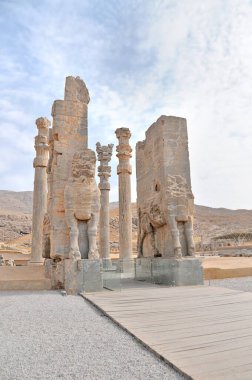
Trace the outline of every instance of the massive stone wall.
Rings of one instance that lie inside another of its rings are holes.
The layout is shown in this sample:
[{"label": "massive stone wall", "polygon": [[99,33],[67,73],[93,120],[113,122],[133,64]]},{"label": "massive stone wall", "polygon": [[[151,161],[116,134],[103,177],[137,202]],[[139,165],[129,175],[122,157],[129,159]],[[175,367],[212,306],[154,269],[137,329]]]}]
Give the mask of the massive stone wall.
[{"label": "massive stone wall", "polygon": [[145,140],[137,143],[136,150],[137,196],[137,203],[139,219],[138,254],[139,257],[174,257],[179,258],[183,256],[192,256],[194,251],[193,236],[193,213],[194,199],[191,188],[189,153],[188,152],[188,140],[186,119],[172,116],[161,116],[147,131]]}]

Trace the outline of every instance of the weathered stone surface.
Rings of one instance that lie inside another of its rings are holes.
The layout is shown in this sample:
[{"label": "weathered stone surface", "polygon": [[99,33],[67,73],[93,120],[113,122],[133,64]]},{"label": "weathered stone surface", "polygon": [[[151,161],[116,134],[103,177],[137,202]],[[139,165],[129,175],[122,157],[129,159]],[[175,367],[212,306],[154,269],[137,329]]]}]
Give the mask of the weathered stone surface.
[{"label": "weathered stone surface", "polygon": [[146,131],[146,139],[142,142],[138,142],[136,148],[137,194],[137,202],[139,221],[138,252],[139,257],[173,257],[180,258],[183,256],[192,256],[194,251],[193,232],[193,216],[194,198],[191,189],[190,168],[188,148],[188,143],[186,119],[170,116],[162,116]]},{"label": "weathered stone surface", "polygon": [[35,170],[34,188],[33,197],[33,206],[32,229],[32,244],[31,259],[28,265],[39,265],[43,264],[43,224],[44,216],[46,212],[47,208],[47,174],[46,170],[48,162],[49,156],[48,134],[49,134],[50,121],[46,118],[40,118],[36,120],[36,124],[38,129],[38,136],[35,137],[35,144],[36,156],[33,163]]},{"label": "weathered stone surface", "polygon": [[98,161],[100,161],[100,165],[98,168],[98,175],[100,178],[99,188],[101,192],[101,201],[100,218],[99,239],[99,243],[100,257],[103,259],[110,259],[110,253],[109,234],[110,230],[109,219],[109,195],[110,187],[109,178],[111,175],[111,168],[109,164],[112,155],[113,143],[106,146],[102,146],[98,141],[96,147]]},{"label": "weathered stone surface", "polygon": [[51,288],[54,289],[62,289],[64,288],[65,274],[65,269],[64,260],[50,259],[46,259],[45,262],[45,277],[51,281]]},{"label": "weathered stone surface", "polygon": [[[52,106],[53,127],[49,137],[49,145],[50,155],[48,167],[48,207],[47,211],[48,215],[45,221],[45,230],[50,229],[50,234],[46,233],[47,237],[45,237],[46,242],[43,246],[50,246],[50,258],[69,258],[70,244],[69,227],[67,223],[65,215],[64,192],[66,186],[71,175],[72,160],[75,153],[87,148],[87,133],[88,129],[87,122],[87,111],[89,100],[89,96],[88,91],[83,81],[78,77],[66,77],[65,96],[64,100],[56,100]],[[43,254],[47,257],[49,256],[48,252]]]},{"label": "weathered stone surface", "polygon": [[5,261],[3,255],[0,255],[0,266],[5,266]]},{"label": "weathered stone surface", "polygon": [[116,154],[119,159],[119,164],[117,168],[117,172],[119,180],[119,236],[120,258],[123,259],[130,259],[132,256],[132,221],[131,198],[131,177],[132,169],[130,163],[131,154],[132,150],[129,144],[129,140],[131,136],[130,130],[127,128],[118,128],[115,133],[119,141],[119,143],[116,149],[118,153]]},{"label": "weathered stone surface", "polygon": [[13,266],[12,265],[8,266],[0,267],[0,290],[6,290],[10,291],[15,290],[47,290],[51,289],[51,280],[45,277],[44,267],[40,265],[38,266]]},{"label": "weathered stone surface", "polygon": [[65,285],[65,289],[68,294],[78,294],[84,292],[92,292],[101,291],[103,287],[101,267],[100,260],[69,260],[64,260],[65,270],[65,277],[64,281]]},{"label": "weathered stone surface", "polygon": [[[44,216],[43,227],[43,255],[46,259],[45,266],[46,276],[51,279],[53,289],[65,288],[68,293],[75,294],[82,288],[84,279],[80,274],[79,262],[83,259],[88,259],[90,268],[92,266],[91,262],[99,259],[96,242],[97,228],[99,220],[100,204],[100,191],[95,180],[96,155],[94,151],[87,148],[87,107],[89,100],[89,94],[84,82],[78,77],[67,77],[66,80],[64,100],[55,101],[52,108],[53,126],[49,133],[49,159],[47,169],[48,182],[47,211]],[[92,276],[97,275],[91,270]]]},{"label": "weathered stone surface", "polygon": [[173,286],[202,285],[203,285],[203,269],[199,260],[194,258],[180,259],[148,258],[143,258],[141,259],[136,259],[136,279],[138,280],[145,281],[158,284],[163,284]]},{"label": "weathered stone surface", "polygon": [[95,152],[89,149],[85,149],[74,154],[72,162],[72,174],[66,185],[64,193],[64,202],[66,222],[70,232],[70,247],[69,258],[77,260],[82,259],[90,259],[94,260],[99,258],[96,242],[97,228],[99,220],[100,204],[100,192],[95,181],[95,171],[96,159]]}]

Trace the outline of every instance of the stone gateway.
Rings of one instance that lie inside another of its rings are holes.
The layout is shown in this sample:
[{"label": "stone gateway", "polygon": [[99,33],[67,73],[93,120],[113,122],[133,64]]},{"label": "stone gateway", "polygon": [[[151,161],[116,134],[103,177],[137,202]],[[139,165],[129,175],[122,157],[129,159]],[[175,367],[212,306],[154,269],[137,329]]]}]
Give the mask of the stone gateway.
[{"label": "stone gateway", "polygon": [[137,203],[139,220],[138,257],[152,257],[179,258],[187,256],[193,256],[194,251],[193,232],[193,215],[194,199],[191,188],[190,169],[186,119],[169,116],[162,116],[146,131],[146,139],[142,142],[138,142],[136,148],[137,194]]}]

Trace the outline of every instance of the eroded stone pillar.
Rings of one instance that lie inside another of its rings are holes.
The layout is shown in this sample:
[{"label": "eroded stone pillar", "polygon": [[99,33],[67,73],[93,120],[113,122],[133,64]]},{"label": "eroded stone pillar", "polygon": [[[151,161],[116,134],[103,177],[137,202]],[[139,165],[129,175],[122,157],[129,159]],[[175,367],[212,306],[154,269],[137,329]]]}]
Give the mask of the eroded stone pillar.
[{"label": "eroded stone pillar", "polygon": [[120,259],[128,259],[132,258],[132,220],[131,197],[131,177],[132,169],[130,163],[131,154],[132,150],[129,144],[129,140],[131,136],[131,131],[127,128],[118,128],[115,133],[119,141],[119,144],[116,149],[118,153],[116,154],[119,159],[119,164],[117,168],[117,173],[119,177],[119,239],[120,255]]},{"label": "eroded stone pillar", "polygon": [[66,78],[64,100],[55,100],[52,109],[53,124],[52,131],[52,147],[51,158],[49,164],[51,186],[50,187],[51,200],[48,211],[50,223],[50,258],[55,259],[64,259],[69,258],[70,246],[70,241],[69,228],[66,222],[64,199],[64,191],[70,176],[73,157],[75,153],[87,148],[88,142],[88,121],[87,117],[88,111],[88,104],[90,99],[88,90],[84,82],[78,77],[70,76]]},{"label": "eroded stone pillar", "polygon": [[100,178],[99,188],[101,192],[101,201],[100,218],[99,239],[99,243],[100,257],[103,259],[110,259],[110,253],[109,236],[110,232],[109,217],[109,195],[110,187],[109,178],[111,175],[111,168],[109,164],[112,155],[113,143],[106,146],[102,146],[98,141],[96,147],[97,157],[100,164],[98,168],[98,175]]},{"label": "eroded stone pillar", "polygon": [[41,117],[36,120],[36,124],[38,129],[38,134],[35,138],[35,144],[36,156],[33,163],[35,170],[33,201],[32,235],[32,246],[31,259],[29,263],[31,265],[39,265],[43,264],[44,259],[42,258],[43,244],[43,224],[44,216],[46,212],[47,208],[47,174],[46,170],[48,162],[49,154],[48,136],[49,134],[50,121],[46,118]]}]

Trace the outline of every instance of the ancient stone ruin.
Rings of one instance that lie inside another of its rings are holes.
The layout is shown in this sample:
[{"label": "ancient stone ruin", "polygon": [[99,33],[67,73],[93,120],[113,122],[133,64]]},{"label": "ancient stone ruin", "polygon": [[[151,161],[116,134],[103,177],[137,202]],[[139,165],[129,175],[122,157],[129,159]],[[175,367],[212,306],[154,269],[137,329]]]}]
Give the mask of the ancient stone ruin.
[{"label": "ancient stone ruin", "polygon": [[100,178],[99,188],[101,193],[100,224],[99,235],[99,243],[100,255],[102,259],[106,260],[110,260],[110,253],[109,234],[110,230],[109,221],[109,196],[110,186],[109,179],[111,175],[111,168],[109,164],[112,155],[113,143],[106,146],[102,146],[98,141],[96,147],[97,154],[97,158],[100,163],[98,167],[98,175]]},{"label": "ancient stone ruin", "polygon": [[[56,100],[52,106],[53,126],[44,136],[47,153],[49,150],[49,158],[46,174],[45,167],[45,159],[43,163],[43,188],[39,187],[35,171],[35,183],[34,200],[42,191],[44,198],[47,194],[47,209],[39,208],[38,213],[43,219],[43,229],[38,218],[34,220],[34,225],[39,227],[42,239],[34,237],[34,241],[43,251],[43,256],[46,260],[45,262],[47,275],[51,278],[53,287],[67,287],[69,293],[75,293],[80,290],[83,282],[83,272],[89,270],[92,274],[92,268],[100,268],[89,262],[100,259],[96,243],[97,231],[100,209],[100,191],[95,181],[96,159],[96,153],[88,148],[88,135],[87,112],[89,100],[89,94],[85,84],[79,77],[66,77],[64,100]],[[48,193],[44,187],[47,176]],[[95,281],[100,280],[100,272]],[[35,212],[38,207],[35,201]]]},{"label": "ancient stone ruin", "polygon": [[[106,268],[112,271],[113,264],[110,259],[109,232],[109,199],[111,167],[109,165],[111,158],[113,145],[96,144],[97,157],[99,162],[98,173],[100,179],[99,188],[95,181],[96,163],[96,153],[88,148],[88,123],[87,112],[90,98],[85,84],[80,78],[66,77],[64,100],[56,100],[53,104],[52,111],[53,123],[50,129],[50,122],[45,118],[39,118],[36,122],[39,132],[35,140],[36,157],[34,161],[35,174],[34,191],[32,258],[30,264],[42,264],[44,257],[46,276],[51,279],[53,288],[65,288],[68,293],[76,294],[81,291],[94,291],[102,289],[101,258],[108,264]],[[130,161],[132,150],[129,142],[131,135],[129,128],[117,128],[116,133],[118,144],[116,149],[119,162],[117,167],[119,198],[119,262],[114,268],[132,277],[134,271],[146,272],[146,267],[162,269],[170,277],[180,273],[173,282],[177,284],[199,283],[200,273],[198,260],[192,259],[194,251],[193,234],[193,214],[194,198],[191,190],[190,169],[186,120],[182,118],[162,116],[147,130],[145,141],[138,143],[136,149],[137,175],[137,203],[139,220],[138,253],[138,261],[134,264],[132,256],[131,166]],[[99,225],[99,253],[97,247],[97,231]],[[195,282],[190,280],[197,273]],[[192,261],[183,261],[187,256]],[[162,282],[167,283],[163,275]]]},{"label": "ancient stone ruin", "polygon": [[43,226],[44,216],[46,212],[47,208],[47,174],[46,170],[48,165],[49,151],[48,139],[49,133],[50,121],[46,118],[40,118],[36,120],[36,124],[38,129],[38,134],[35,138],[35,144],[36,156],[34,160],[33,164],[35,171],[34,181],[33,204],[32,233],[32,246],[31,259],[28,265],[41,265],[43,262]]},{"label": "ancient stone ruin", "polygon": [[[139,222],[138,245],[138,258],[156,258],[151,265],[152,271],[156,271],[157,281],[178,285],[195,284],[202,282],[202,273],[199,261],[192,258],[194,254],[193,227],[193,215],[194,199],[191,188],[190,169],[186,119],[170,116],[161,116],[146,132],[146,140],[137,143],[136,152],[137,196],[137,203]],[[142,275],[142,267],[150,264],[139,259],[140,279]],[[187,257],[192,260],[182,260]]]},{"label": "ancient stone ruin", "polygon": [[186,256],[192,256],[194,251],[193,232],[193,213],[194,199],[191,188],[190,169],[186,120],[182,118],[167,116],[162,116],[146,131],[146,139],[142,142],[138,142],[136,148],[137,182],[137,203],[139,219],[139,228],[138,253],[139,257],[171,257],[179,258]]},{"label": "ancient stone ruin", "polygon": [[[78,77],[67,77],[66,79],[64,100],[55,100],[52,107],[53,124],[50,139],[50,153],[48,171],[48,205],[45,223],[49,224],[50,234],[50,258],[60,258],[62,259],[69,258],[71,248],[70,241],[69,225],[66,218],[65,199],[64,194],[66,186],[69,185],[69,178],[76,178],[77,173],[73,173],[80,171],[83,180],[88,171],[85,171],[83,160],[77,158],[76,153],[87,149],[88,141],[88,125],[87,118],[88,104],[90,99],[89,94],[84,82]],[[95,162],[93,162],[91,171],[93,176]],[[93,186],[93,184],[86,183],[86,187]],[[79,224],[78,228],[82,228]]]},{"label": "ancient stone ruin", "polygon": [[131,178],[132,170],[130,162],[131,154],[132,150],[129,144],[129,140],[131,136],[130,130],[127,128],[118,128],[115,133],[118,139],[119,143],[116,149],[117,151],[117,156],[119,159],[119,163],[117,167],[118,180],[119,202],[119,237],[120,255],[120,259],[127,260],[132,259],[132,221],[131,198]]}]

